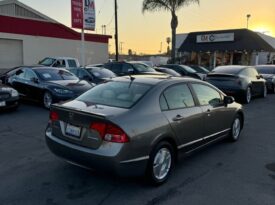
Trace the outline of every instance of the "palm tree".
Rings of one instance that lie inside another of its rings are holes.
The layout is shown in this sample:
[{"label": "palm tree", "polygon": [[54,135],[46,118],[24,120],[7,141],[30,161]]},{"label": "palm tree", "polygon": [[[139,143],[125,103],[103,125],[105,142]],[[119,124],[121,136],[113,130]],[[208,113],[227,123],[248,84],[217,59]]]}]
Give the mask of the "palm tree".
[{"label": "palm tree", "polygon": [[172,43],[171,62],[174,63],[175,63],[175,58],[176,50],[175,52],[176,40],[176,31],[178,24],[178,18],[176,14],[176,12],[180,9],[185,6],[187,6],[193,3],[198,3],[199,5],[199,0],[143,0],[142,12],[144,13],[146,11],[156,11],[163,10],[171,12],[172,19],[171,20],[172,39]]}]

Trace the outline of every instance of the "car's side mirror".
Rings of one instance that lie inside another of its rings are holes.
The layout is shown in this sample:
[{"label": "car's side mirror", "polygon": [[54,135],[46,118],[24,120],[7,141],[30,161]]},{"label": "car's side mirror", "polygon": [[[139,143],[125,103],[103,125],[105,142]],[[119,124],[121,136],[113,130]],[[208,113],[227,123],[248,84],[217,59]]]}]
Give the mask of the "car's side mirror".
[{"label": "car's side mirror", "polygon": [[34,77],[30,79],[32,80],[31,81],[38,84],[39,82],[38,78]]},{"label": "car's side mirror", "polygon": [[234,97],[230,96],[225,96],[224,99],[224,104],[226,105],[234,103],[235,101]]}]

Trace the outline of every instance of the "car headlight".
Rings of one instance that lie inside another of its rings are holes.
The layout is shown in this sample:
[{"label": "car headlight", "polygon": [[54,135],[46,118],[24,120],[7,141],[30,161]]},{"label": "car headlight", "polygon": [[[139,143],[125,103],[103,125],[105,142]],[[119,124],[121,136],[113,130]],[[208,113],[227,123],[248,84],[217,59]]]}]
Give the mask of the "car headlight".
[{"label": "car headlight", "polygon": [[60,94],[72,94],[74,93],[70,90],[57,88],[54,88],[54,91]]},{"label": "car headlight", "polygon": [[2,91],[9,92],[10,93],[12,97],[17,97],[19,95],[17,91],[15,89],[11,88],[3,87],[5,88],[1,88]]}]

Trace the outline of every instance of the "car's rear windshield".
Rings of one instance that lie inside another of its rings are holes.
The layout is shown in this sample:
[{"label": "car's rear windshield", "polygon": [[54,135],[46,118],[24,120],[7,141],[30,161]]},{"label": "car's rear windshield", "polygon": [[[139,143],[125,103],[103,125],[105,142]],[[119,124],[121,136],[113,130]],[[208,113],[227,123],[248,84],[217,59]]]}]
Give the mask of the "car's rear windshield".
[{"label": "car's rear windshield", "polygon": [[36,72],[42,80],[47,81],[51,81],[68,80],[78,80],[78,78],[71,73],[65,70],[57,69],[52,68],[54,69],[49,68],[51,69],[37,69]]},{"label": "car's rear windshield", "polygon": [[77,98],[77,100],[78,100],[95,104],[111,106],[112,107],[129,108],[133,106],[136,102],[144,96],[146,92],[150,89],[152,85],[145,84],[132,82],[128,82],[110,81],[111,82],[104,83],[96,86]]},{"label": "car's rear windshield", "polygon": [[133,66],[140,72],[156,72],[154,69],[149,66],[145,65],[146,64],[136,63],[132,63]]},{"label": "car's rear windshield", "polygon": [[216,73],[231,74],[236,75],[246,67],[242,67],[228,66],[220,66],[218,67],[217,67],[211,72]]},{"label": "car's rear windshield", "polygon": [[107,69],[103,68],[88,68],[87,70],[91,73],[98,78],[102,79],[103,78],[113,78],[117,76],[111,71]]},{"label": "car's rear windshield", "polygon": [[257,70],[260,74],[275,74],[275,66],[273,67],[258,67],[256,68]]},{"label": "car's rear windshield", "polygon": [[56,59],[52,58],[47,58],[43,59],[43,60],[38,63],[45,66],[50,66],[54,63]]}]

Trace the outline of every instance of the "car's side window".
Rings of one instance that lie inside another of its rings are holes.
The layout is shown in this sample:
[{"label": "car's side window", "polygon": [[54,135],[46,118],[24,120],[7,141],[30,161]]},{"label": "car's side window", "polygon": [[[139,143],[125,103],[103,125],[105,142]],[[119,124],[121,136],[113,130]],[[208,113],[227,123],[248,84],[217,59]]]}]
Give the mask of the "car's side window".
[{"label": "car's side window", "polygon": [[86,79],[90,78],[89,74],[85,71],[83,70],[79,70],[79,78],[82,79]]},{"label": "car's side window", "polygon": [[245,69],[238,74],[241,76],[243,76],[250,77],[248,69]]},{"label": "car's side window", "polygon": [[112,68],[111,70],[115,73],[120,74],[122,71],[121,66],[122,68],[121,64],[120,64],[116,63],[118,64],[114,64],[113,63]]},{"label": "car's side window", "polygon": [[130,73],[134,71],[134,69],[132,65],[125,63],[124,65],[123,63],[122,72],[125,73]]},{"label": "car's side window", "polygon": [[222,100],[220,93],[216,90],[206,85],[198,84],[192,84],[193,89],[197,97],[200,104],[201,105],[207,105],[216,106],[221,104]]},{"label": "car's side window", "polygon": [[163,92],[164,96],[167,102],[169,110],[170,109],[179,109],[184,108],[191,107],[195,106],[194,100],[190,90],[188,86],[185,84],[180,84],[170,87]]},{"label": "car's side window", "polygon": [[36,74],[31,70],[30,69],[26,69],[25,72],[25,80],[31,81],[33,78],[37,78]]}]

